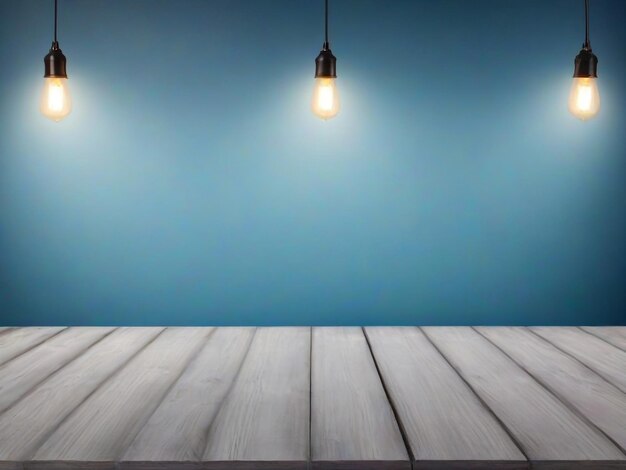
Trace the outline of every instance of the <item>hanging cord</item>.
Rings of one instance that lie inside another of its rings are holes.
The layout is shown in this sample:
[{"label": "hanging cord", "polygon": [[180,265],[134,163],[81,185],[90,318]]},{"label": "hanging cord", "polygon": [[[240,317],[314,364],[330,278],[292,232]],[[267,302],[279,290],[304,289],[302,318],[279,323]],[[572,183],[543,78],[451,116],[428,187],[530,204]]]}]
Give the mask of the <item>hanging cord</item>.
[{"label": "hanging cord", "polygon": [[57,27],[58,7],[58,0],[55,0],[54,5],[54,42],[56,46],[57,44]]},{"label": "hanging cord", "polygon": [[591,50],[591,48],[589,38],[589,0],[585,0],[585,41],[584,48],[587,49]]},{"label": "hanging cord", "polygon": [[328,49],[329,47],[328,34],[328,0],[325,0],[325,36],[324,49]]}]

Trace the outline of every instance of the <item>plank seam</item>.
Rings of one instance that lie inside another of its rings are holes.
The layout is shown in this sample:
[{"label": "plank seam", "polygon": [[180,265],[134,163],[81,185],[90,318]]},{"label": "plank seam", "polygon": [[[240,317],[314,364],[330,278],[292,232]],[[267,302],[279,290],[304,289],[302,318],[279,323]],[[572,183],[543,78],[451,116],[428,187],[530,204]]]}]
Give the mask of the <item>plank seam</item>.
[{"label": "plank seam", "polygon": [[62,424],[68,420],[76,411],[79,408],[86,402],[106,383],[119,373],[134,359],[160,336],[165,330],[165,327],[149,341],[115,369],[106,377],[82,400],[57,424],[56,428],[51,430],[43,437],[39,441],[37,445],[33,446],[33,450],[29,459],[25,460],[31,460],[37,452]]},{"label": "plank seam", "polygon": [[[79,352],[67,362],[56,369],[52,371],[41,380],[32,386],[22,395],[19,398],[2,410],[0,410],[0,415],[6,412],[23,400],[27,398],[40,386],[57,374],[62,372],[63,369],[73,362],[77,360],[90,349],[102,341],[119,328],[114,328],[114,329],[105,334],[87,347]],[[69,330],[63,330],[68,332]]]},{"label": "plank seam", "polygon": [[243,355],[237,371],[220,404],[217,408],[207,427],[206,433],[204,439],[204,445],[201,450],[201,454],[197,455],[194,450],[194,455],[197,461],[203,461],[204,455],[208,449],[210,432],[214,424],[214,422],[219,413],[228,399],[233,388],[237,382],[244,364],[245,363],[252,345],[256,336],[258,329],[255,327],[247,346],[245,354]]},{"label": "plank seam", "polygon": [[617,389],[622,393],[626,393],[622,388],[614,383],[602,373],[598,371],[591,367],[575,356],[559,346],[553,342],[544,337],[535,331],[534,331],[532,327],[527,329],[529,331],[547,343],[576,361],[589,370],[601,378],[606,382]]},{"label": "plank seam", "polygon": [[150,419],[163,403],[165,399],[180,379],[184,373],[189,367],[199,356],[201,352],[208,344],[209,339],[218,328],[213,327],[206,336],[204,340],[204,344],[201,342],[191,354],[189,359],[181,369],[180,373],[176,376],[170,385],[162,393],[157,405],[156,405],[148,416],[144,418],[143,422],[133,437],[126,446],[117,453],[117,457],[113,460],[117,463],[121,460],[137,437],[139,435]]},{"label": "plank seam", "polygon": [[600,336],[596,334],[592,331],[590,331],[582,327],[578,326],[579,327],[576,327],[585,333],[590,335],[604,342],[609,345],[618,349],[626,353],[626,349],[623,348],[613,343],[605,338]]},{"label": "plank seam", "polygon": [[1,363],[0,362],[0,366],[3,366],[13,360],[25,354],[34,349],[45,342],[55,337],[63,332],[68,330],[69,328],[70,327],[65,327],[48,337],[37,343],[28,348],[15,356],[8,359]]},{"label": "plank seam", "polygon": [[366,329],[361,327],[362,334],[364,335],[366,342],[381,384],[395,419],[408,455],[411,468],[413,468],[413,463],[415,459],[404,425],[400,417],[395,404],[386,385],[377,361],[374,354]]},{"label": "plank seam", "polygon": [[530,371],[516,360],[504,350],[474,327],[470,327],[477,333],[499,350],[538,384],[551,394],[568,409],[590,427],[598,432],[612,443],[626,456],[626,450],[598,426],[572,403],[560,394],[549,385],[539,378],[534,376]]},{"label": "plank seam", "polygon": [[524,457],[527,462],[531,462],[525,447],[517,438],[509,428],[491,408],[481,396],[462,374],[460,370],[451,362],[430,337],[422,328],[417,327],[436,350],[456,373],[469,389],[472,392],[487,411],[496,421],[502,428]]}]

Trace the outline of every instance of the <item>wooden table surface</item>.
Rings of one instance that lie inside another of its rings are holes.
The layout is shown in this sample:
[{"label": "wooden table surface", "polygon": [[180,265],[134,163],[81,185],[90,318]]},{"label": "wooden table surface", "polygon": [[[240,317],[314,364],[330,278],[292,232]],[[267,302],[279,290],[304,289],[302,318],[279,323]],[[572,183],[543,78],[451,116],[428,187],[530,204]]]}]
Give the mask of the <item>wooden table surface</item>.
[{"label": "wooden table surface", "polygon": [[278,327],[266,328],[55,327],[1,328],[0,333],[0,470],[61,469],[143,470],[188,469],[321,469],[584,469],[626,468],[626,327]]}]

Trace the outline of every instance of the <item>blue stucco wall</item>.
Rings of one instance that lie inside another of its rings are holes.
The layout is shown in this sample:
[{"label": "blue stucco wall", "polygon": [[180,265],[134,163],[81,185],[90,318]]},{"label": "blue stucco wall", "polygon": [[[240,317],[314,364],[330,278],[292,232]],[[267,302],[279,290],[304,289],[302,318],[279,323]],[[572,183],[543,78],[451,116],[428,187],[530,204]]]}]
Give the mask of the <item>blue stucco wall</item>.
[{"label": "blue stucco wall", "polygon": [[583,124],[569,115],[566,106],[574,60],[583,39],[583,0],[331,1],[331,44],[337,58],[342,111],[334,121],[320,122],[309,111],[314,59],[322,43],[322,2],[309,0],[149,1],[61,0],[59,40],[67,57],[75,110],[67,120],[55,125],[37,112],[45,55],[50,44],[52,1],[3,0],[0,9],[0,324],[625,324],[626,315],[626,2],[620,0],[591,1],[591,41],[599,60],[601,115]]}]

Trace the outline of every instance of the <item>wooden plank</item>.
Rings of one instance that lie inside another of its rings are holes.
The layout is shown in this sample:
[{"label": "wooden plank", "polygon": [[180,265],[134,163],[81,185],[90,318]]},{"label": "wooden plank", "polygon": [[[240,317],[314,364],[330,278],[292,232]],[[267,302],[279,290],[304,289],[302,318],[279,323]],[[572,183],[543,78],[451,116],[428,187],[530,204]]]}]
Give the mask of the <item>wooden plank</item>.
[{"label": "wooden plank", "polygon": [[207,447],[204,454],[204,461],[247,461],[255,466],[263,464],[272,469],[282,462],[284,467],[306,469],[309,458],[310,334],[310,328],[298,327],[283,327],[279,328],[261,328],[257,330],[248,354],[236,381],[209,430]]},{"label": "wooden plank", "polygon": [[49,338],[65,329],[65,327],[29,327],[13,329],[0,336],[0,365],[1,365],[28,350],[36,346]]},{"label": "wooden plank", "polygon": [[619,348],[626,351],[626,326],[614,326],[610,327],[582,327],[582,329],[589,333],[594,335]]},{"label": "wooden plank", "polygon": [[[239,370],[250,345],[254,332],[254,328],[219,328],[212,334],[204,348],[171,390],[124,455],[122,461],[177,461],[200,461],[205,448],[208,429]],[[146,463],[140,463],[138,468],[145,468]],[[129,463],[125,468],[132,468]]]},{"label": "wooden plank", "polygon": [[48,461],[32,461],[30,462],[25,462],[20,470],[117,470],[115,463],[111,462],[83,461],[66,462]]},{"label": "wooden plank", "polygon": [[626,353],[602,340],[575,327],[534,327],[532,330],[559,348],[577,359],[626,393]]},{"label": "wooden plank", "polygon": [[0,367],[0,413],[8,408],[27,392],[53,373],[81,354],[88,348],[113,330],[113,328],[74,327],[64,331],[22,354]]},{"label": "wooden plank", "polygon": [[[302,463],[287,461],[237,461],[229,460],[227,461],[198,461],[176,462],[158,462],[154,461],[142,462],[123,461],[118,463],[116,468],[110,470],[289,470],[302,469]],[[32,469],[35,470],[58,470],[55,468],[50,469]],[[356,467],[349,470],[359,470]],[[339,466],[336,470],[341,470]]]},{"label": "wooden plank", "polygon": [[624,453],[626,446],[626,395],[586,367],[524,328],[502,327],[484,327],[477,330],[504,351],[515,361],[560,398],[573,406],[610,437]]},{"label": "wooden plank", "polygon": [[444,461],[450,464],[458,460],[461,468],[469,468],[472,464],[488,468],[515,466],[526,469],[526,459],[496,419],[429,341],[420,330],[414,327],[369,327],[365,330],[389,394],[394,404],[416,461],[432,467],[434,461]]},{"label": "wooden plank", "polygon": [[54,429],[81,403],[109,377],[158,334],[163,328],[120,328],[90,348],[86,352],[38,386],[30,393],[0,416],[0,461],[19,461],[28,459]]},{"label": "wooden plank", "polygon": [[[272,463],[264,462],[241,461],[211,462],[150,462],[138,463],[120,462],[116,468],[106,468],[102,470],[155,470],[291,470],[295,467],[291,463],[279,462]],[[413,467],[417,470],[489,470],[493,469],[504,470],[526,470],[530,468],[528,463],[502,462],[495,468],[493,461],[486,465],[479,462],[457,461],[434,461],[432,462],[415,462]],[[611,461],[602,462],[596,461],[578,462],[574,465],[570,462],[542,462],[533,465],[532,469],[549,470],[625,470],[623,462]],[[337,462],[332,470],[362,470],[361,462]],[[14,470],[77,470],[77,468],[61,467],[32,467],[30,463],[26,463],[24,467]],[[100,470],[100,467],[89,467],[80,467],[80,470]],[[92,461],[89,465],[96,465]]]},{"label": "wooden plank", "polygon": [[570,466],[591,460],[624,460],[626,456],[601,433],[589,425],[537,382],[492,344],[471,328],[430,327],[423,329],[427,335],[506,426],[534,465],[549,461],[567,461]]},{"label": "wooden plank", "polygon": [[346,466],[358,464],[358,469],[410,469],[410,462],[402,437],[361,328],[314,328],[312,337],[311,378],[311,458],[314,468],[337,468],[337,461]]},{"label": "wooden plank", "polygon": [[18,462],[9,462],[0,460],[0,470],[24,470],[22,463]]},{"label": "wooden plank", "polygon": [[182,373],[191,359],[204,344],[212,328],[168,328],[136,356],[119,372],[99,388],[70,415],[43,444],[35,453],[33,460],[52,461],[97,461],[102,462],[118,460],[157,407],[170,388]]}]

